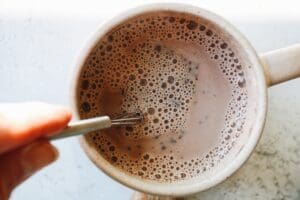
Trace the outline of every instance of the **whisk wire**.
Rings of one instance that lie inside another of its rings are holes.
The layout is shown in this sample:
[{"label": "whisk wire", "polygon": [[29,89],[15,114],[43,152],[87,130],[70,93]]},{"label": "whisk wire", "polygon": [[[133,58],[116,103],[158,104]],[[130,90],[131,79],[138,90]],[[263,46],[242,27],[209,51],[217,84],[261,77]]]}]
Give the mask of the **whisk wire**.
[{"label": "whisk wire", "polygon": [[138,123],[142,121],[142,117],[130,117],[132,118],[127,118],[115,119],[111,120],[113,126],[118,125],[133,125]]},{"label": "whisk wire", "polygon": [[121,125],[134,125],[141,122],[143,119],[143,117],[140,111],[136,111],[138,112],[128,113],[124,114],[114,118],[114,119],[111,120],[112,124],[112,126]]}]

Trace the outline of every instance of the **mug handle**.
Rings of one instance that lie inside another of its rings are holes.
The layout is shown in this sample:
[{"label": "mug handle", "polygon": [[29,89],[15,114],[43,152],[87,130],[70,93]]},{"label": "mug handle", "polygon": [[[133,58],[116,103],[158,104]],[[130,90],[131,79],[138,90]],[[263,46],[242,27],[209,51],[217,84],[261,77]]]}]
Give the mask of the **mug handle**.
[{"label": "mug handle", "polygon": [[280,49],[264,53],[260,55],[261,61],[262,62],[265,73],[266,80],[267,84],[269,87],[295,78],[300,77],[300,44],[295,45]]}]

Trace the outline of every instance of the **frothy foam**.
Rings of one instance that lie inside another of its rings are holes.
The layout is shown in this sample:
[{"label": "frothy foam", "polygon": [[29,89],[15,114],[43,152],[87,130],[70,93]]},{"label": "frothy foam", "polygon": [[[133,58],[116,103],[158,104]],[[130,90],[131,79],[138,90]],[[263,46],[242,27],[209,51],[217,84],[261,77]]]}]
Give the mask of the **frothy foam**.
[{"label": "frothy foam", "polygon": [[106,130],[101,133],[95,132],[85,136],[103,156],[113,165],[132,175],[149,180],[169,182],[188,179],[198,176],[214,168],[230,151],[243,130],[247,108],[247,98],[246,80],[244,76],[244,66],[239,62],[239,58],[233,47],[217,34],[213,26],[206,23],[193,15],[181,14],[169,12],[159,12],[132,18],[108,33],[99,42],[87,60],[81,72],[80,83],[77,92],[78,105],[81,119],[105,114],[114,117],[140,109],[145,115],[145,120],[141,125],[113,128]]}]

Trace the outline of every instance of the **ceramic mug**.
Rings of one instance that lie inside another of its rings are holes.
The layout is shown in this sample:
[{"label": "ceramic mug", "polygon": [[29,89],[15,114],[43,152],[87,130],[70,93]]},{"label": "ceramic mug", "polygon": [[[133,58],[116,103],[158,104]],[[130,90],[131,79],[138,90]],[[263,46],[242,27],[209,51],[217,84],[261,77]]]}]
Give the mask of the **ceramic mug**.
[{"label": "ceramic mug", "polygon": [[271,86],[300,76],[300,45],[298,45],[258,55],[251,45],[242,34],[223,18],[209,11],[193,6],[182,4],[152,4],[133,9],[103,24],[87,43],[81,52],[76,67],[75,77],[73,81],[72,96],[72,102],[77,118],[79,112],[76,99],[76,90],[81,69],[90,53],[97,43],[106,33],[130,18],[145,13],[159,11],[168,11],[191,14],[208,21],[216,26],[235,43],[251,65],[251,83],[255,89],[255,99],[251,99],[255,102],[255,117],[252,118],[252,124],[251,131],[248,133],[247,138],[241,146],[238,152],[226,166],[204,179],[196,179],[179,184],[169,183],[156,183],[143,180],[129,175],[114,167],[106,160],[93,148],[90,145],[84,137],[81,138],[81,143],[86,153],[93,162],[109,176],[129,187],[142,192],[158,195],[169,196],[184,196],[193,194],[205,190],[214,186],[223,181],[241,167],[253,151],[261,136],[266,118],[267,102],[267,88]]}]

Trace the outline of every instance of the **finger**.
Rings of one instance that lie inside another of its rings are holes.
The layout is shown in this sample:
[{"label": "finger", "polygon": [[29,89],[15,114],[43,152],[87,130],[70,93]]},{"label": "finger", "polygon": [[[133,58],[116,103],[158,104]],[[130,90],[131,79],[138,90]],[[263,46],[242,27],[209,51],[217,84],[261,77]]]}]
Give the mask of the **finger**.
[{"label": "finger", "polygon": [[30,176],[45,166],[54,161],[58,157],[58,153],[55,147],[45,140],[42,140],[35,142],[28,145],[20,148],[12,152],[5,154],[0,157],[0,199],[7,199],[9,195],[13,188]]},{"label": "finger", "polygon": [[58,133],[67,125],[71,118],[71,112],[67,109],[63,107],[42,103],[36,103],[28,103],[6,104],[0,104],[0,154],[8,151],[23,145],[31,142],[37,138]]}]

